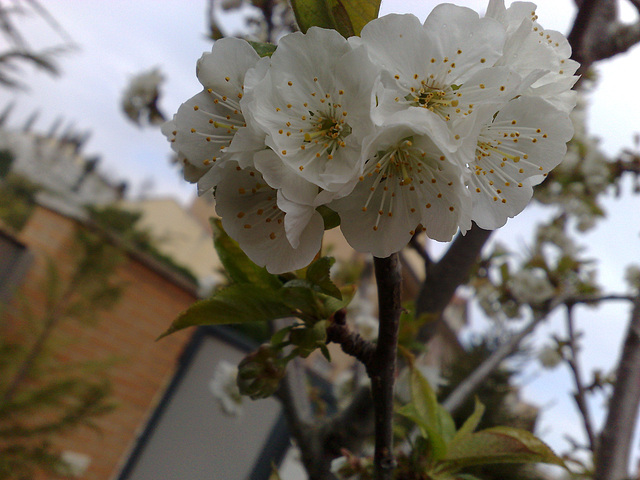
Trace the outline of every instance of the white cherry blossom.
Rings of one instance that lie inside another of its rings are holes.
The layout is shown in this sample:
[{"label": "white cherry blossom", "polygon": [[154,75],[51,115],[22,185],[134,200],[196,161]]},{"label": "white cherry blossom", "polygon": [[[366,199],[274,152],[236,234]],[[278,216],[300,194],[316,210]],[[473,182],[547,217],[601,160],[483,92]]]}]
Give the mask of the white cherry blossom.
[{"label": "white cherry blossom", "polygon": [[150,124],[160,124],[164,123],[164,118],[157,106],[157,102],[160,95],[160,86],[164,80],[164,76],[158,68],[153,69],[139,73],[131,79],[123,95],[121,105],[126,115],[137,125],[141,125],[142,119],[146,119]]},{"label": "white cherry blossom", "polygon": [[486,16],[500,22],[505,28],[507,32],[503,56],[496,62],[496,66],[509,66],[524,77],[535,72],[539,78],[531,85],[528,94],[540,96],[564,111],[569,112],[574,108],[576,101],[576,92],[571,89],[579,77],[574,75],[579,66],[577,62],[571,59],[571,47],[566,38],[559,31],[545,30],[537,21],[536,4],[528,2],[514,2],[506,9],[503,0],[490,0]]},{"label": "white cherry blossom", "polygon": [[[279,192],[268,185],[258,171],[250,167],[244,169],[231,163],[222,169],[223,175],[216,189],[216,212],[221,216],[224,229],[240,246],[253,262],[261,266],[265,266],[270,273],[283,273],[303,268],[311,262],[320,249],[324,226],[322,218],[313,207],[299,204],[288,200]],[[287,236],[286,219],[291,223],[289,227],[293,232],[294,242],[290,242]]]},{"label": "white cherry blossom", "polygon": [[213,375],[208,384],[209,389],[214,398],[218,401],[222,410],[226,415],[236,417],[240,416],[243,412],[242,403],[242,398],[236,382],[238,370],[236,366],[224,360],[218,363],[214,371]]},{"label": "white cherry blossom", "polygon": [[223,38],[198,63],[197,76],[204,89],[181,106],[175,116],[162,129],[183,164],[185,179],[197,183],[200,194],[213,189],[224,227],[253,261],[275,274],[308,266],[320,249],[325,224],[316,208],[325,205],[339,213],[343,235],[354,249],[382,258],[402,249],[419,230],[435,240],[449,241],[456,232],[467,232],[473,220],[480,228],[496,229],[525,208],[535,187],[563,158],[573,131],[569,115],[575,104],[574,86],[577,64],[571,60],[569,44],[560,33],[544,30],[537,22],[534,3],[515,2],[507,9],[503,0],[491,0],[484,19],[470,9],[448,4],[438,5],[422,24],[414,15],[389,15],[373,20],[363,28],[361,36],[346,39],[334,30],[312,27],[304,34],[297,32],[283,37],[272,57],[261,59],[246,40]]},{"label": "white cherry blossom", "polygon": [[237,132],[245,127],[245,120],[239,105],[243,95],[245,73],[259,62],[259,57],[253,48],[246,41],[235,38],[224,38],[215,42],[211,53],[205,53],[197,63],[197,77],[205,89],[181,105],[173,119],[163,126],[163,132],[169,139],[184,166],[185,179],[192,182],[197,182],[209,171],[206,185],[200,187],[200,194],[219,182],[220,170],[216,168],[212,172],[212,167],[220,165],[230,159],[236,159],[237,155],[227,152],[228,148]]},{"label": "white cherry blossom", "polygon": [[538,360],[543,368],[550,370],[555,368],[562,362],[563,358],[559,351],[557,346],[545,345],[538,352]]},{"label": "white cherry blossom", "polygon": [[379,84],[376,89],[377,103],[372,115],[378,125],[395,121],[409,109],[422,111],[421,123],[427,126],[433,135],[455,147],[473,126],[462,120],[470,116],[479,105],[505,101],[514,97],[514,90],[519,87],[521,79],[508,68],[489,68],[501,57],[505,34],[504,26],[491,18],[479,18],[477,13],[467,8],[443,4],[436,7],[422,25],[415,16],[391,14],[372,21],[362,29],[362,39],[352,39],[352,44],[365,44],[372,59],[382,71]]},{"label": "white cherry blossom", "polygon": [[566,152],[566,144],[573,136],[573,127],[568,115],[540,98],[521,96],[507,103],[495,116],[491,122],[481,127],[477,141],[475,156],[468,166],[471,172],[469,184],[473,201],[473,211],[472,218],[481,228],[494,229],[503,226],[509,218],[521,212],[532,198],[532,186],[539,182],[538,177],[542,178],[562,161]]},{"label": "white cherry blossom", "polygon": [[413,121],[399,124],[388,125],[369,139],[365,150],[366,164],[357,184],[350,195],[329,204],[341,217],[341,229],[347,240],[356,251],[369,252],[378,257],[385,257],[402,249],[420,228],[431,238],[442,241],[449,241],[459,228],[464,231],[470,228],[471,198],[464,184],[464,171],[455,153],[445,152]]},{"label": "white cherry blossom", "polygon": [[[242,102],[249,119],[266,134],[265,142],[282,159],[282,165],[318,187],[333,192],[341,190],[361,170],[361,141],[371,130],[370,107],[376,70],[369,60],[366,51],[361,48],[353,49],[343,37],[335,31],[313,27],[305,34],[297,32],[283,37],[271,59],[270,72],[254,87],[255,101]],[[295,195],[285,184],[282,189],[291,197]]]},{"label": "white cherry blossom", "polygon": [[525,269],[513,275],[509,282],[509,286],[514,297],[520,302],[532,305],[539,305],[551,298],[555,293],[555,289],[548,279],[546,271],[540,268],[533,268],[531,269]]},{"label": "white cherry blossom", "polygon": [[632,264],[627,267],[625,271],[625,279],[627,283],[628,283],[632,290],[640,290],[640,266]]}]

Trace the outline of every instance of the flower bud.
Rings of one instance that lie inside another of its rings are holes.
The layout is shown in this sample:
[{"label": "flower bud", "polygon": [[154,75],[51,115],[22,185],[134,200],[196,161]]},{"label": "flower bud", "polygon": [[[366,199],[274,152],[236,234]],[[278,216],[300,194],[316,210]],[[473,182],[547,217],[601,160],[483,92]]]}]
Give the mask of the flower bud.
[{"label": "flower bud", "polygon": [[238,369],[237,384],[241,394],[246,395],[253,399],[265,398],[271,395],[277,390],[280,380],[285,376],[285,363],[277,357],[277,352],[268,344],[263,344],[255,351],[245,357],[239,364]]},{"label": "flower bud", "polygon": [[559,365],[562,362],[563,358],[557,347],[548,346],[544,346],[538,353],[538,359],[540,363],[544,368],[548,369],[552,369]]}]

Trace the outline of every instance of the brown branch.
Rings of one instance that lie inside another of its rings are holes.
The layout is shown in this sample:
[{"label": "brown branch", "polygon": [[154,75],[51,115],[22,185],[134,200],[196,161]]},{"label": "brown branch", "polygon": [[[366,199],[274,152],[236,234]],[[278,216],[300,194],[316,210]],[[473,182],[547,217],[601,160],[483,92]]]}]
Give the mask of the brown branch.
[{"label": "brown branch", "polygon": [[[594,62],[611,57],[624,52],[640,42],[640,21],[628,26],[619,21],[617,3],[613,0],[584,0],[579,3],[579,8],[572,29],[567,38],[572,47],[572,58],[581,64],[577,74],[582,75],[589,69]],[[636,8],[640,10],[640,2],[636,0],[629,0]]]},{"label": "brown branch", "polygon": [[576,391],[574,394],[574,398],[577,407],[581,415],[584,429],[588,439],[590,451],[595,452],[596,446],[596,438],[591,417],[586,399],[586,391],[582,377],[582,374],[578,359],[578,347],[576,343],[576,337],[573,318],[573,305],[569,303],[566,307],[566,319],[568,339],[567,343],[570,351],[567,362],[572,372]]},{"label": "brown branch", "polygon": [[586,47],[588,39],[589,28],[597,8],[598,0],[583,0],[579,6],[578,11],[574,20],[572,28],[567,38],[572,48],[572,58],[582,64],[586,61],[587,57],[586,52]]},{"label": "brown branch", "polygon": [[[425,314],[440,314],[449,303],[456,290],[467,278],[471,269],[475,264],[482,249],[493,231],[484,230],[475,225],[464,235],[458,235],[442,258],[435,264],[431,264],[428,275],[423,284],[416,300],[416,319]],[[426,344],[435,334],[438,322],[428,322],[419,332],[417,340]]]},{"label": "brown branch", "polygon": [[590,304],[597,303],[605,301],[633,301],[634,297],[630,295],[611,294],[609,295],[581,295],[569,297],[563,302],[568,306],[572,306],[579,303]]},{"label": "brown branch", "polygon": [[596,43],[590,48],[589,55],[589,59],[593,62],[600,60],[609,58],[621,53],[625,52],[635,45],[640,41],[640,21],[630,25],[617,23],[612,26],[610,33],[600,41]]},{"label": "brown branch", "polygon": [[331,324],[327,328],[327,343],[331,342],[339,344],[345,353],[357,359],[366,366],[371,363],[375,349],[375,345],[361,337],[358,333],[349,328],[346,322],[346,311],[340,310],[334,314]]},{"label": "brown branch", "polygon": [[638,410],[640,403],[640,294],[634,299],[634,305],[618,367],[612,396],[610,400],[608,414],[599,441],[599,446],[596,453],[596,467],[593,480],[621,480],[627,477],[632,436],[637,422]]},{"label": "brown branch", "polygon": [[513,335],[510,339],[505,342],[487,359],[481,364],[462,382],[457,387],[445,400],[442,404],[447,411],[454,412],[460,408],[464,403],[500,364],[505,359],[516,350],[524,338],[534,331],[538,324],[546,318],[556,308],[560,305],[569,305],[583,301],[586,303],[595,301],[610,300],[629,300],[629,297],[622,295],[610,295],[598,297],[558,297],[551,301],[544,311],[534,312],[534,315],[530,322],[519,332]]},{"label": "brown branch", "polygon": [[398,254],[393,254],[389,257],[385,258],[374,257],[375,274],[378,290],[379,314],[380,322],[378,339],[372,361],[366,366],[368,375],[371,379],[371,387],[374,411],[375,431],[375,449],[374,456],[375,480],[391,480],[396,463],[393,451],[393,397],[396,372],[398,332],[401,309],[401,268]]},{"label": "brown branch", "polygon": [[640,174],[640,156],[636,153],[625,151],[623,155],[629,159],[627,160],[622,158],[618,159],[615,163],[611,164],[611,174],[616,178],[627,172],[635,174]]}]

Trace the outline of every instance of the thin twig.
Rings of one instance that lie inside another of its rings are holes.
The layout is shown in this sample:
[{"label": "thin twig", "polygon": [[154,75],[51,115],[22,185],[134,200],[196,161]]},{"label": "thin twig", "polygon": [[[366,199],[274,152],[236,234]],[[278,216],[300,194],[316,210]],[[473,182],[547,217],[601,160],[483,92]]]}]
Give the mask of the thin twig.
[{"label": "thin twig", "polygon": [[375,430],[375,450],[374,454],[375,480],[391,480],[396,464],[393,452],[393,396],[396,371],[398,332],[401,309],[401,269],[398,253],[386,258],[374,258],[375,273],[378,290],[378,297],[380,322],[378,340],[372,360],[367,366],[367,372],[371,380],[372,397],[374,408]]},{"label": "thin twig", "polygon": [[533,331],[541,321],[547,318],[548,314],[565,301],[565,297],[558,297],[552,301],[544,312],[534,312],[534,316],[530,321],[523,329],[501,345],[482,363],[462,382],[449,395],[442,404],[444,408],[450,412],[455,413],[470,397],[477,389],[488,377],[493,372],[497,369],[503,360],[516,351],[521,341]]},{"label": "thin twig", "polygon": [[566,307],[566,319],[568,339],[567,344],[570,351],[567,362],[572,372],[576,391],[574,395],[574,399],[582,418],[583,424],[588,439],[590,451],[595,452],[596,446],[596,438],[586,398],[586,391],[582,377],[582,373],[578,359],[578,347],[576,341],[576,335],[573,318],[573,305],[569,303]]},{"label": "thin twig", "polygon": [[339,344],[345,353],[357,359],[366,366],[371,363],[375,349],[375,345],[365,339],[347,325],[346,318],[344,310],[339,310],[334,315],[331,323],[327,328],[327,342],[331,342]]},{"label": "thin twig", "polygon": [[611,294],[607,295],[583,295],[568,297],[565,302],[568,306],[580,303],[590,304],[593,303],[597,303],[605,301],[633,301],[634,299],[633,295],[617,294]]},{"label": "thin twig", "polygon": [[[288,362],[286,373],[276,394],[284,406],[283,411],[292,435],[300,449],[302,462],[306,469],[310,480],[320,480],[325,478],[328,467],[328,462],[323,461],[320,439],[313,427],[314,421],[312,407],[307,391],[307,381],[305,369],[299,358]],[[273,322],[272,328],[274,332],[291,324],[291,319],[280,319]]]}]

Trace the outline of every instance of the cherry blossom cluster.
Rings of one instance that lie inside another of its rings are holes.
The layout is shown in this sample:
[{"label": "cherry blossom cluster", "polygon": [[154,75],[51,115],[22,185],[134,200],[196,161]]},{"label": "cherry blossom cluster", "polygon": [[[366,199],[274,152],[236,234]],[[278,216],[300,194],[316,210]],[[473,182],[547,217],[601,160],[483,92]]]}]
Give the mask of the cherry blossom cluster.
[{"label": "cherry blossom cluster", "polygon": [[563,159],[574,130],[569,115],[575,104],[573,85],[578,64],[570,59],[570,45],[560,33],[543,29],[538,23],[534,3],[516,2],[506,9],[503,0],[491,0],[484,18],[468,8],[447,4],[438,5],[422,24],[414,15],[387,15],[369,22],[358,37],[344,38],[335,31],[315,27],[283,37],[272,56],[261,58],[247,41],[233,38],[220,39],[198,62],[197,77],[205,89],[184,103],[163,129],[183,163],[185,179],[198,184],[199,193],[213,192],[224,227],[253,261],[276,274],[307,266],[320,249],[325,224],[319,210],[337,212],[344,236],[353,248],[382,258],[402,249],[417,232],[424,231],[432,239],[448,242],[457,231],[466,232],[473,222],[484,229],[495,229],[523,210],[531,198],[534,186]]}]

